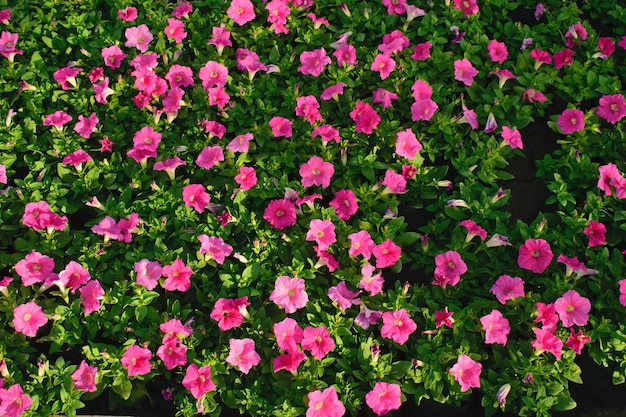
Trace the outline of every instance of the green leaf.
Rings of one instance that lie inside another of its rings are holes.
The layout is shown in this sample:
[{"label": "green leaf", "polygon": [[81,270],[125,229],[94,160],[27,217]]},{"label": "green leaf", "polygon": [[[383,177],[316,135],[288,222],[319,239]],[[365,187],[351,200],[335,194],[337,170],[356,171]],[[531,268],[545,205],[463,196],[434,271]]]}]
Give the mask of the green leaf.
[{"label": "green leaf", "polygon": [[577,404],[572,398],[568,396],[569,397],[559,397],[557,402],[553,405],[552,409],[556,411],[566,411],[574,409],[577,405]]}]

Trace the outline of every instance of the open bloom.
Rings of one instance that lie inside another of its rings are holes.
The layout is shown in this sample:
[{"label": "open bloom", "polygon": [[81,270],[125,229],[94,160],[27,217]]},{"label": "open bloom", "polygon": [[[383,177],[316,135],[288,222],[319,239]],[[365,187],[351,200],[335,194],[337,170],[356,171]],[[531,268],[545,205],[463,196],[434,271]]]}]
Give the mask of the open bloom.
[{"label": "open bloom", "polygon": [[569,134],[577,132],[584,130],[585,125],[584,114],[581,110],[573,109],[567,109],[562,112],[562,114],[558,117],[557,122],[563,134]]},{"label": "open bloom", "polygon": [[455,379],[461,386],[461,392],[465,392],[471,388],[480,388],[480,374],[483,366],[478,362],[475,361],[465,354],[461,354],[458,358],[456,364],[448,371],[453,375]]},{"label": "open bloom", "polygon": [[518,263],[519,267],[537,273],[543,273],[553,259],[553,255],[549,243],[543,239],[527,239],[524,244],[520,246],[519,250]]},{"label": "open bloom", "polygon": [[227,11],[227,16],[231,18],[237,24],[241,26],[250,21],[254,20],[255,16],[254,7],[253,3],[249,0],[232,0],[231,4]]},{"label": "open bloom", "polygon": [[383,287],[384,283],[384,279],[381,273],[375,274],[374,276],[375,266],[368,264],[364,264],[361,269],[362,277],[359,284],[359,287],[369,292],[371,296],[375,295],[382,292]]},{"label": "open bloom", "polygon": [[194,398],[198,399],[202,398],[204,394],[217,388],[211,378],[210,366],[203,366],[199,368],[194,362],[188,366],[182,382],[183,386],[190,391]]},{"label": "open bloom", "polygon": [[303,335],[303,330],[299,327],[297,322],[293,319],[288,317],[279,322],[273,324],[273,331],[276,338],[276,342],[280,349],[284,351],[289,351],[293,352],[298,350],[298,344],[302,341]]},{"label": "open bloom", "polygon": [[523,149],[523,144],[519,130],[510,128],[506,126],[502,126],[502,137],[509,146],[514,149]]},{"label": "open bloom", "polygon": [[27,255],[15,265],[15,271],[20,277],[24,286],[30,286],[37,283],[42,283],[46,281],[48,277],[52,274],[55,266],[55,263],[53,259],[34,250]]},{"label": "open bloom", "polygon": [[382,314],[383,324],[381,331],[381,336],[385,338],[389,338],[400,344],[405,344],[409,336],[417,329],[417,325],[411,318],[405,309],[401,309],[393,312],[385,312]]},{"label": "open bloom", "polygon": [[0,415],[8,417],[20,417],[26,410],[30,408],[33,402],[31,398],[24,393],[22,388],[18,383],[6,389],[4,388],[0,388]]},{"label": "open bloom", "polygon": [[48,318],[41,307],[32,301],[18,306],[14,309],[13,327],[16,331],[30,337],[34,337],[39,329],[48,322]]},{"label": "open bloom", "polygon": [[557,360],[561,359],[563,343],[559,337],[544,328],[536,328],[532,330],[535,333],[536,339],[531,342],[532,347],[536,350],[537,354],[542,354],[545,350],[551,353],[555,356]]},{"label": "open bloom", "polygon": [[79,366],[76,370],[72,375],[73,380],[75,389],[87,392],[93,392],[97,391],[96,383],[95,382],[97,374],[97,368],[93,366],[89,366],[86,361],[82,360]]},{"label": "open bloom", "polygon": [[495,295],[498,300],[502,305],[506,304],[507,300],[525,296],[524,285],[524,281],[518,277],[514,277],[504,274],[499,277],[491,288],[490,292]]},{"label": "open bloom", "polygon": [[356,305],[360,304],[360,300],[358,297],[361,292],[355,292],[348,289],[345,281],[340,281],[337,285],[330,288],[329,289],[327,294],[330,299],[335,302],[340,309],[344,311],[351,307],[352,305]]},{"label": "open bloom", "polygon": [[472,85],[475,76],[478,75],[478,71],[467,58],[462,58],[464,59],[454,61],[455,75],[455,79],[462,82],[468,87]]},{"label": "open bloom", "polygon": [[626,100],[622,94],[616,94],[612,95],[608,95],[604,96],[599,99],[599,105],[596,110],[596,114],[602,118],[613,124],[619,122],[622,118],[626,116]]},{"label": "open bloom", "polygon": [[301,53],[300,57],[300,61],[302,65],[298,67],[298,71],[304,74],[312,75],[317,78],[321,73],[326,65],[331,64],[331,59],[327,56],[324,48],[320,48],[312,51],[305,51]]},{"label": "open bloom", "polygon": [[219,298],[216,302],[213,309],[210,314],[211,319],[218,321],[218,327],[223,331],[229,330],[242,324],[244,319],[244,315],[248,315],[246,308],[249,304],[246,297],[234,299]]},{"label": "open bloom", "polygon": [[127,40],[124,46],[131,46],[136,48],[143,53],[147,51],[149,43],[153,40],[153,36],[150,31],[147,25],[141,23],[141,25],[134,27],[127,28],[125,32],[125,36]]},{"label": "open bloom", "polygon": [[582,296],[576,290],[568,290],[558,299],[554,303],[555,308],[564,327],[570,327],[574,324],[581,326],[586,325],[588,321],[588,314],[591,309],[591,304],[590,300]]},{"label": "open bloom", "polygon": [[376,268],[380,268],[379,269],[387,267],[392,266],[400,259],[402,251],[400,247],[394,243],[391,239],[387,239],[387,240],[377,245],[373,248],[372,252],[376,259]]},{"label": "open bloom", "polygon": [[342,417],[345,413],[345,407],[338,398],[336,387],[332,386],[325,389],[324,391],[318,390],[308,393],[309,405],[306,413],[306,417]]},{"label": "open bloom", "polygon": [[583,232],[589,239],[588,247],[600,246],[606,243],[606,238],[605,234],[607,229],[605,225],[597,221],[591,220],[590,219],[588,227],[585,228]]},{"label": "open bloom", "polygon": [[389,55],[385,54],[378,54],[373,61],[371,66],[371,70],[379,73],[382,80],[388,78],[392,71],[395,69],[396,63]]},{"label": "open bloom", "polygon": [[417,139],[413,132],[410,128],[403,131],[397,133],[396,146],[396,154],[405,158],[409,160],[413,160],[418,152],[422,149],[422,145]]},{"label": "open bloom", "polygon": [[231,254],[233,250],[232,246],[224,242],[224,240],[220,237],[212,236],[208,236],[203,234],[198,236],[198,240],[200,241],[201,245],[199,252],[202,254],[207,254],[219,264],[221,265],[225,263],[225,258]]},{"label": "open bloom", "polygon": [[177,258],[172,264],[164,266],[162,269],[162,273],[166,278],[162,285],[163,288],[169,291],[173,291],[175,290],[184,292],[188,291],[191,286],[190,278],[193,273],[192,268],[184,264],[184,263],[181,259]]},{"label": "open bloom", "polygon": [[305,307],[308,301],[308,296],[305,289],[305,283],[303,279],[299,278],[292,278],[285,276],[280,276],[276,279],[274,289],[271,294],[269,299],[284,309],[286,313],[290,314],[301,308]]},{"label": "open bloom", "polygon": [[186,206],[194,208],[198,213],[202,213],[209,204],[210,200],[210,195],[206,192],[206,188],[201,184],[189,184],[183,188],[182,194],[183,200]]},{"label": "open bloom", "polygon": [[353,191],[349,189],[343,189],[338,191],[333,199],[329,203],[329,205],[335,208],[335,212],[340,220],[347,220],[358,211],[358,204],[355,195]]},{"label": "open bloom", "polygon": [[239,339],[235,339],[231,338],[229,341],[230,349],[228,357],[226,358],[226,362],[236,367],[246,375],[252,367],[257,365],[260,361],[260,355],[255,350],[255,344],[253,340],[249,338]]},{"label": "open bloom", "polygon": [[492,310],[491,313],[480,318],[480,321],[486,333],[485,336],[485,343],[490,344],[496,343],[499,344],[506,345],[507,341],[507,337],[510,332],[510,328],[509,321],[497,310]]},{"label": "open bloom", "polygon": [[297,220],[295,206],[293,202],[285,199],[272,200],[264,211],[263,218],[270,223],[271,226],[277,229],[281,230],[289,226],[295,225]]},{"label": "open bloom", "polygon": [[446,253],[435,255],[435,265],[436,265],[434,273],[435,279],[432,284],[438,285],[444,288],[448,285],[455,286],[459,281],[461,275],[467,272],[468,268],[458,252],[454,251],[447,251]]},{"label": "open bloom", "polygon": [[128,376],[144,375],[149,373],[151,369],[150,361],[152,354],[150,350],[133,344],[134,345],[129,346],[120,360],[122,366],[128,370]]},{"label": "open bloom", "polygon": [[488,44],[488,53],[490,58],[492,62],[500,63],[501,64],[507,59],[508,55],[508,51],[505,43],[495,40],[491,40]]},{"label": "open bloom", "polygon": [[353,257],[361,255],[366,259],[370,258],[373,250],[376,245],[371,236],[365,229],[360,231],[349,235],[348,238],[351,242],[351,245],[349,251],[349,256]]},{"label": "open bloom", "polygon": [[444,325],[450,328],[453,328],[454,319],[452,318],[453,312],[448,311],[448,306],[446,306],[443,311],[437,310],[435,312],[435,319],[436,329]]},{"label": "open bloom", "polygon": [[333,223],[329,220],[312,219],[310,223],[308,231],[306,235],[306,241],[315,241],[318,245],[319,250],[327,250],[332,243],[336,242],[335,227]]},{"label": "open bloom", "polygon": [[577,353],[577,354],[581,354],[585,344],[591,341],[590,337],[584,334],[582,330],[575,332],[573,328],[570,328],[570,335],[565,344]]},{"label": "open bloom", "polygon": [[326,327],[322,326],[318,327],[306,327],[303,332],[303,338],[301,344],[303,350],[311,351],[312,356],[319,360],[323,359],[335,346],[335,343]]},{"label": "open bloom", "polygon": [[388,383],[378,381],[372,390],[366,394],[365,399],[367,404],[379,417],[387,414],[391,411],[399,409],[402,403],[401,398],[401,389],[398,384]]},{"label": "open bloom", "polygon": [[309,187],[313,185],[319,185],[326,189],[330,184],[330,180],[334,172],[334,167],[332,163],[324,161],[323,159],[318,156],[312,156],[309,160],[301,165],[299,172],[302,178],[302,185],[305,187]]}]

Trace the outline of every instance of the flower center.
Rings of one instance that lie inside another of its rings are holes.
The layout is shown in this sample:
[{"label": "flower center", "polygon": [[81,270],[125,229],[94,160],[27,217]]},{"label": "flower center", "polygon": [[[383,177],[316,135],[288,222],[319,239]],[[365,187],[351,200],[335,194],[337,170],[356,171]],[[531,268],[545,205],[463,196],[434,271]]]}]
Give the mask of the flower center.
[{"label": "flower center", "polygon": [[532,256],[536,258],[540,256],[538,255],[540,255],[538,250],[533,250],[531,254],[532,254]]},{"label": "flower center", "polygon": [[35,270],[39,270],[41,269],[41,265],[38,263],[36,263],[32,265],[32,269]]},{"label": "flower center", "polygon": [[285,214],[283,210],[278,210],[276,213],[277,216],[280,217],[281,217]]},{"label": "flower center", "polygon": [[577,118],[573,117],[572,119],[571,117],[571,123],[572,125],[576,125],[577,123]]},{"label": "flower center", "polygon": [[454,262],[453,261],[449,261],[447,264],[450,269],[454,269],[456,266]]},{"label": "flower center", "polygon": [[24,315],[23,318],[24,321],[29,321],[31,318],[31,314],[28,313]]}]

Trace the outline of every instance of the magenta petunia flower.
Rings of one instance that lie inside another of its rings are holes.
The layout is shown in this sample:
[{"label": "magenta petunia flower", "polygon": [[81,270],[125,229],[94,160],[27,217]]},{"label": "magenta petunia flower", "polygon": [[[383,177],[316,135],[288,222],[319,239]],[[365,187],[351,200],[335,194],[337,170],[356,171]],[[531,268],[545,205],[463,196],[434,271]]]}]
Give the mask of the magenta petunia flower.
[{"label": "magenta petunia flower", "polygon": [[463,12],[465,17],[468,17],[477,13],[478,13],[479,9],[478,5],[476,0],[454,0],[454,5],[455,9],[461,9]]},{"label": "magenta petunia flower", "polygon": [[234,178],[237,183],[242,191],[246,191],[254,187],[257,183],[257,178],[255,169],[252,167],[241,166],[239,172]]},{"label": "magenta petunia flower", "polygon": [[285,276],[280,276],[276,279],[274,289],[271,294],[269,300],[273,302],[280,307],[284,309],[287,314],[293,313],[299,309],[305,307],[308,302],[308,296],[305,289],[305,283],[303,279],[299,278],[292,278]]},{"label": "magenta petunia flower", "polygon": [[387,11],[388,15],[396,14],[401,15],[406,13],[406,0],[382,0],[382,5],[387,7]]},{"label": "magenta petunia flower", "polygon": [[330,64],[331,60],[326,54],[325,48],[322,48],[311,51],[305,51],[300,54],[300,61],[302,65],[297,70],[303,74],[313,75],[314,77],[318,77],[321,73],[326,65]]},{"label": "magenta petunia flower", "polygon": [[585,228],[583,232],[589,239],[588,247],[592,247],[599,246],[606,244],[606,237],[605,235],[607,230],[605,225],[600,222],[594,220],[590,220],[588,227]]},{"label": "magenta petunia flower", "polygon": [[19,417],[32,406],[33,402],[31,398],[23,392],[22,388],[18,383],[6,389],[4,388],[0,388],[0,415],[8,417]]},{"label": "magenta petunia flower", "polygon": [[448,310],[448,306],[446,306],[443,311],[437,310],[435,312],[435,321],[436,329],[444,325],[450,328],[453,328],[454,319],[452,317],[454,313],[449,311]]},{"label": "magenta petunia flower", "polygon": [[619,122],[622,118],[626,116],[626,100],[622,94],[615,94],[613,95],[605,95],[599,99],[599,104],[596,110],[597,115],[602,118],[613,124]]},{"label": "magenta petunia flower", "polygon": [[237,25],[241,26],[248,22],[254,20],[256,16],[254,11],[254,7],[253,3],[249,0],[232,0],[230,6],[227,11],[227,16],[231,18]]},{"label": "magenta petunia flower", "polygon": [[205,131],[209,136],[209,140],[213,137],[218,137],[220,140],[226,132],[226,127],[222,124],[218,122],[205,119],[197,124],[201,125],[200,126],[204,127]]},{"label": "magenta petunia flower", "polygon": [[405,36],[403,32],[399,30],[395,30],[390,33],[385,34],[383,37],[383,43],[378,46],[378,50],[380,51],[385,55],[390,56],[400,52],[409,46],[410,42],[409,38]]},{"label": "magenta petunia flower", "polygon": [[361,269],[361,273],[362,277],[359,284],[359,288],[361,288],[369,292],[371,297],[382,292],[384,283],[384,279],[381,273],[375,274],[374,276],[375,266],[368,264],[364,264]]},{"label": "magenta petunia flower", "polygon": [[122,59],[126,58],[126,54],[116,45],[113,46],[102,48],[101,53],[105,65],[113,69],[118,69],[121,65]]},{"label": "magenta petunia flower", "polygon": [[180,3],[179,3],[175,8],[171,15],[174,17],[179,18],[184,18],[188,17],[189,14],[193,12],[193,5],[185,1]]},{"label": "magenta petunia flower", "polygon": [[337,285],[330,288],[329,289],[327,294],[330,299],[336,303],[340,310],[345,311],[353,305],[357,305],[361,302],[359,298],[360,292],[351,291],[347,287],[345,281],[340,281]]},{"label": "magenta petunia flower", "polygon": [[136,283],[143,286],[149,290],[153,290],[158,284],[158,280],[162,275],[162,268],[161,264],[157,261],[150,261],[147,259],[143,259],[138,262],[134,262],[134,270],[136,273]]},{"label": "magenta petunia flower", "polygon": [[148,49],[149,43],[153,40],[153,36],[150,31],[147,25],[141,23],[141,25],[134,27],[127,28],[125,31],[125,36],[127,40],[124,46],[128,46],[137,48],[141,53],[145,53]]},{"label": "magenta petunia flower", "polygon": [[475,76],[477,76],[479,72],[472,64],[467,58],[462,58],[464,59],[454,61],[455,75],[455,80],[462,81],[467,87],[471,86],[474,80]]},{"label": "magenta petunia flower", "polygon": [[93,392],[97,391],[96,382],[97,373],[98,369],[93,366],[89,366],[85,360],[82,360],[78,368],[73,372],[71,376],[74,383],[74,389],[86,392]]},{"label": "magenta petunia flower", "polygon": [[270,223],[271,226],[277,229],[281,230],[289,226],[295,225],[297,220],[296,216],[295,205],[290,201],[283,199],[279,199],[277,200],[272,200],[264,211],[263,218]]},{"label": "magenta petunia flower", "polygon": [[619,194],[626,192],[626,179],[621,174],[617,166],[613,162],[599,167],[599,174],[600,176],[597,185],[597,187],[604,191],[606,195],[611,196],[613,193],[612,188],[614,188],[618,198],[622,198]]},{"label": "magenta petunia flower", "polygon": [[576,290],[568,290],[558,299],[554,303],[555,308],[564,327],[570,327],[574,324],[581,326],[587,325],[588,320],[588,314],[591,309],[591,304],[590,300],[582,296]]},{"label": "magenta petunia flower", "polygon": [[505,43],[495,40],[491,40],[488,44],[488,53],[491,61],[497,63],[502,64],[507,59],[508,55],[508,51]]},{"label": "magenta petunia flower", "polygon": [[523,92],[522,97],[522,98],[527,100],[532,103],[536,101],[541,102],[539,103],[544,103],[548,100],[547,99],[543,93],[541,91],[534,89],[530,88]]},{"label": "magenta petunia flower", "polygon": [[190,184],[182,188],[182,194],[183,200],[186,206],[194,208],[198,213],[202,213],[210,203],[210,195],[206,191],[205,185],[200,184]]},{"label": "magenta petunia flower", "polygon": [[172,264],[163,266],[162,271],[162,275],[166,278],[162,284],[163,288],[168,291],[179,291],[184,292],[188,291],[191,286],[191,282],[190,278],[194,271],[189,266],[185,265],[181,259],[177,258]]},{"label": "magenta petunia flower", "polygon": [[82,115],[77,116],[79,120],[75,125],[74,129],[78,134],[84,138],[88,139],[91,135],[95,129],[99,121],[97,117],[95,112],[92,112],[87,118]]},{"label": "magenta petunia flower", "polygon": [[101,305],[100,300],[104,298],[105,292],[98,280],[91,280],[79,289],[80,296],[82,300],[81,303],[84,309],[84,314],[88,315],[96,311],[100,310]]},{"label": "magenta petunia flower", "polygon": [[173,39],[177,44],[182,42],[187,36],[183,22],[175,18],[168,18],[168,25],[164,28],[164,32],[169,39]]},{"label": "magenta petunia flower", "polygon": [[91,278],[90,273],[81,265],[75,261],[71,260],[59,274],[59,280],[69,289],[74,293],[79,287],[87,283]]},{"label": "magenta petunia flower", "polygon": [[420,79],[417,79],[413,84],[411,88],[413,95],[415,101],[426,100],[432,98],[432,92],[433,94],[432,88],[427,82]]},{"label": "magenta petunia flower", "polygon": [[619,293],[620,293],[619,297],[619,301],[621,305],[626,306],[626,278],[622,280],[618,281],[619,287]]},{"label": "magenta petunia flower", "polygon": [[573,350],[577,354],[581,354],[583,349],[585,345],[591,341],[590,337],[584,334],[582,330],[575,332],[573,328],[570,328],[570,335],[565,344]]},{"label": "magenta petunia flower", "polygon": [[329,220],[314,219],[310,221],[309,229],[306,235],[306,241],[315,241],[318,245],[319,250],[327,250],[332,243],[336,242],[335,227],[333,223]]},{"label": "magenta petunia flower", "polygon": [[306,354],[299,350],[290,350],[285,353],[278,356],[272,362],[273,366],[273,370],[275,373],[284,370],[295,374],[299,366],[306,358]]},{"label": "magenta petunia flower", "polygon": [[358,63],[356,53],[356,48],[349,44],[345,44],[336,49],[333,55],[337,60],[337,65],[340,67],[346,67],[352,65],[354,66]]},{"label": "magenta petunia flower", "polygon": [[24,286],[30,286],[39,283],[44,283],[53,272],[55,266],[54,259],[33,250],[32,252],[27,255],[15,265],[15,271],[20,277]]},{"label": "magenta petunia flower", "polygon": [[86,162],[92,161],[91,157],[88,153],[83,150],[77,150],[68,155],[63,159],[62,164],[65,165],[71,165],[80,170],[82,168],[82,164]]},{"label": "magenta petunia flower", "polygon": [[376,325],[382,317],[382,312],[368,309],[363,302],[360,306],[360,311],[358,315],[354,319],[354,323],[364,329],[368,328],[372,325]]},{"label": "magenta petunia flower", "polygon": [[436,266],[434,272],[435,279],[433,282],[434,285],[438,285],[444,288],[448,285],[455,286],[459,281],[461,275],[467,272],[468,268],[458,252],[454,251],[449,251],[435,256],[435,264]]},{"label": "magenta petunia flower", "polygon": [[232,253],[233,249],[229,244],[225,243],[221,237],[212,236],[208,236],[204,234],[198,236],[199,243],[200,241],[202,247],[198,250],[200,254],[206,254],[216,261],[220,265],[224,264],[226,258]]},{"label": "magenta petunia flower", "polygon": [[333,139],[336,143],[340,143],[341,138],[340,137],[339,131],[335,128],[329,125],[323,125],[321,126],[315,127],[311,133],[311,137],[314,138],[320,136],[323,143],[329,142]]},{"label": "magenta petunia flower", "polygon": [[167,80],[171,88],[185,87],[189,86],[194,85],[193,72],[190,67],[184,66],[177,64],[173,64],[170,68],[164,78]]},{"label": "magenta petunia flower", "polygon": [[165,171],[168,175],[172,182],[175,178],[175,171],[177,167],[186,165],[186,162],[177,156],[163,161],[159,161],[155,162],[153,166],[153,170],[158,171]]},{"label": "magenta petunia flower", "polygon": [[243,323],[244,315],[248,314],[246,309],[249,304],[247,300],[247,296],[235,299],[231,299],[221,298],[217,300],[210,314],[210,318],[218,322],[218,327],[223,331],[229,330],[233,328],[238,327]]},{"label": "magenta petunia flower", "polygon": [[276,342],[279,348],[283,351],[298,351],[298,344],[303,340],[303,331],[294,319],[287,317],[281,321],[273,324],[273,331],[276,338]]},{"label": "magenta petunia flower", "polygon": [[308,393],[308,408],[306,412],[306,417],[342,417],[345,413],[345,407],[338,397],[336,389],[334,386],[330,386],[322,391],[318,390]]},{"label": "magenta petunia flower", "polygon": [[198,400],[202,398],[206,393],[213,390],[217,387],[211,379],[211,368],[207,365],[199,368],[194,362],[188,366],[184,377],[182,383],[185,388],[191,392],[192,396]]},{"label": "magenta petunia flower", "polygon": [[72,117],[63,110],[59,110],[55,112],[46,116],[43,123],[44,126],[53,126],[59,131],[63,129],[63,126],[72,120]]},{"label": "magenta petunia flower", "polygon": [[301,343],[302,349],[310,351],[312,356],[319,360],[323,359],[328,353],[334,349],[335,343],[326,327],[322,326],[314,327],[309,326],[304,329],[303,334],[303,338]]},{"label": "magenta petunia flower", "polygon": [[350,112],[350,116],[356,124],[356,132],[360,133],[371,134],[378,125],[381,119],[377,111],[374,109],[367,103],[360,101],[356,101],[355,109]]},{"label": "magenta petunia flower", "polygon": [[535,333],[536,339],[531,342],[531,346],[536,349],[537,354],[542,354],[545,350],[553,354],[557,360],[560,360],[562,353],[563,342],[559,337],[544,328],[534,328],[533,331]]},{"label": "magenta petunia flower", "polygon": [[368,231],[364,230],[354,233],[350,234],[347,238],[351,241],[351,245],[349,251],[349,256],[354,257],[361,255],[366,259],[370,258],[375,246],[376,246]]},{"label": "magenta petunia flower", "polygon": [[429,40],[425,42],[416,44],[414,48],[413,53],[410,57],[414,60],[422,61],[430,58],[430,49],[432,48],[432,44]]},{"label": "magenta petunia flower", "polygon": [[208,91],[209,106],[217,106],[221,110],[223,110],[230,99],[230,96],[226,92],[223,86],[219,85],[217,86],[208,88],[207,93]]},{"label": "magenta petunia flower", "polygon": [[379,73],[382,80],[388,78],[392,71],[395,69],[396,63],[389,55],[383,54],[378,54],[373,61],[371,66],[371,70]]},{"label": "magenta petunia flower", "polygon": [[495,295],[498,300],[502,305],[506,304],[507,300],[525,296],[524,285],[524,281],[518,277],[514,277],[504,274],[499,277],[491,288],[490,292]]},{"label": "magenta petunia flower", "polygon": [[134,21],[138,16],[138,12],[136,8],[131,6],[127,6],[126,8],[118,10],[117,15],[120,20],[127,21],[127,22]]},{"label": "magenta petunia flower", "polygon": [[565,66],[573,64],[573,57],[575,54],[573,50],[567,48],[553,54],[553,57],[555,68],[559,69]]},{"label": "magenta petunia flower", "polygon": [[215,61],[209,61],[199,70],[198,75],[202,82],[202,87],[208,91],[212,87],[221,86],[225,86],[227,82],[228,71],[227,67]]},{"label": "magenta petunia flower", "polygon": [[401,389],[398,384],[382,382],[378,381],[375,385],[373,389],[365,395],[366,404],[379,416],[387,415],[391,411],[397,410],[402,406],[401,395]]},{"label": "magenta petunia flower", "polygon": [[171,338],[186,337],[190,336],[193,332],[191,328],[189,323],[184,324],[178,319],[173,318],[159,325],[160,330],[165,333],[164,339],[167,338]]},{"label": "magenta petunia flower", "polygon": [[334,198],[329,202],[329,206],[334,207],[336,215],[342,220],[347,220],[358,211],[358,204],[355,195],[353,191],[349,189],[343,189],[338,191],[337,192]]},{"label": "magenta petunia flower", "polygon": [[290,14],[290,7],[286,4],[286,0],[272,0],[267,3],[265,9],[268,10],[268,15],[267,20],[276,34],[285,34],[289,33],[289,29],[286,28],[287,18]]},{"label": "magenta petunia flower", "polygon": [[410,128],[403,131],[397,133],[396,144],[396,154],[405,158],[409,160],[413,160],[418,152],[422,149],[422,146],[411,129]]},{"label": "magenta petunia flower", "polygon": [[133,344],[134,345],[129,346],[120,360],[121,364],[128,370],[128,376],[144,375],[149,373],[151,369],[151,365],[150,361],[152,354],[150,350]]},{"label": "magenta petunia flower", "polygon": [[401,248],[397,245],[390,239],[387,240],[377,245],[373,248],[372,253],[376,260],[376,268],[381,269],[387,267],[392,266],[397,263],[401,256],[402,252]]},{"label": "magenta petunia flower", "polygon": [[431,99],[425,99],[423,100],[419,100],[415,102],[411,105],[411,113],[413,121],[419,121],[421,120],[430,121],[435,112],[439,109],[438,104]]},{"label": "magenta petunia flower", "polygon": [[491,313],[480,318],[480,321],[486,333],[485,336],[485,344],[499,344],[506,345],[508,335],[511,329],[510,328],[509,321],[497,310],[492,310]]},{"label": "magenta petunia flower", "polygon": [[409,336],[417,329],[417,325],[411,318],[405,309],[401,309],[393,312],[385,312],[382,314],[383,324],[381,331],[381,337],[392,339],[397,343],[402,345],[407,341]]},{"label": "magenta petunia flower", "polygon": [[239,152],[244,153],[248,152],[249,146],[250,141],[254,140],[254,135],[251,133],[247,133],[240,135],[236,136],[226,147],[226,149],[231,151],[235,153]]},{"label": "magenta petunia flower", "polygon": [[165,338],[157,350],[156,354],[163,362],[167,370],[171,370],[179,366],[187,365],[187,348],[176,336],[171,338]]},{"label": "magenta petunia flower", "polygon": [[229,341],[230,348],[228,357],[226,358],[226,362],[236,367],[245,374],[248,374],[251,368],[258,365],[261,359],[259,354],[255,350],[255,344],[253,340],[249,338],[237,339],[231,338]]},{"label": "magenta petunia flower", "polygon": [[60,68],[53,74],[54,79],[60,84],[63,90],[69,90],[70,86],[76,86],[76,76],[84,69],[76,67],[66,67]]},{"label": "magenta petunia flower", "polygon": [[543,273],[553,259],[553,255],[549,243],[543,239],[527,239],[524,244],[521,245],[519,249],[518,264],[519,267],[537,273]]},{"label": "magenta petunia flower", "polygon": [[334,172],[334,167],[332,163],[324,161],[323,159],[317,156],[312,156],[308,161],[300,166],[299,173],[302,179],[302,185],[305,187],[309,187],[314,185],[318,185],[324,188],[328,187],[330,184],[330,180]]},{"label": "magenta petunia flower", "polygon": [[279,116],[274,116],[268,123],[272,130],[274,137],[283,137],[290,138],[292,135],[292,123],[289,119]]},{"label": "magenta petunia flower", "polygon": [[475,361],[465,354],[461,354],[458,358],[456,364],[448,371],[453,375],[455,379],[461,386],[461,392],[465,392],[471,388],[480,388],[480,375],[483,365]]},{"label": "magenta petunia flower", "polygon": [[318,121],[322,121],[323,117],[319,111],[320,106],[315,96],[309,95],[309,96],[296,97],[296,105],[295,114],[306,120],[308,120],[311,125],[315,124]]},{"label": "magenta petunia flower", "polygon": [[195,161],[198,166],[208,170],[210,169],[217,163],[224,160],[223,148],[218,145],[214,146],[207,146],[203,148],[203,149]]},{"label": "magenta petunia flower", "polygon": [[581,22],[577,22],[576,24],[570,26],[568,30],[565,35],[566,41],[566,46],[569,48],[575,47],[580,45],[583,41],[587,39],[588,35],[587,29],[583,26]]},{"label": "magenta petunia flower", "polygon": [[346,87],[346,84],[342,83],[336,83],[324,89],[320,97],[323,100],[327,101],[331,99],[337,99],[339,95],[342,95],[344,91],[344,87]]},{"label": "magenta petunia flower", "polygon": [[12,323],[15,330],[29,337],[33,337],[36,336],[38,330],[48,322],[48,318],[41,307],[32,301],[15,307],[13,312],[14,316]]},{"label": "magenta petunia flower", "polygon": [[467,233],[465,241],[470,242],[475,236],[479,236],[480,239],[484,241],[487,236],[487,231],[483,228],[479,226],[472,220],[468,219],[460,222],[460,226],[467,228]]},{"label": "magenta petunia flower", "polygon": [[513,129],[506,126],[502,126],[502,131],[501,135],[504,140],[511,148],[516,149],[523,149],[523,143],[521,139],[521,134],[518,129]]},{"label": "magenta petunia flower", "polygon": [[547,304],[540,302],[536,302],[537,312],[537,316],[534,322],[537,323],[541,323],[543,329],[552,333],[556,331],[559,318],[556,312],[555,304],[551,303]]},{"label": "magenta petunia flower", "polygon": [[372,92],[373,102],[375,104],[381,104],[385,108],[389,108],[393,106],[392,102],[398,99],[397,94],[391,92],[383,88],[378,88]]},{"label": "magenta petunia flower", "polygon": [[580,131],[584,130],[585,126],[584,114],[581,110],[573,109],[565,109],[562,113],[558,118],[557,122],[563,134],[569,134]]},{"label": "magenta petunia flower", "polygon": [[67,216],[62,216],[62,217],[51,211],[50,207],[46,201],[39,201],[37,202],[30,202],[26,204],[22,220],[24,225],[38,231],[45,229],[63,231],[68,221]]},{"label": "magenta petunia flower", "polygon": [[406,183],[406,178],[401,174],[399,174],[388,168],[385,173],[385,177],[380,184],[386,187],[383,193],[387,193],[402,194],[407,192]]}]

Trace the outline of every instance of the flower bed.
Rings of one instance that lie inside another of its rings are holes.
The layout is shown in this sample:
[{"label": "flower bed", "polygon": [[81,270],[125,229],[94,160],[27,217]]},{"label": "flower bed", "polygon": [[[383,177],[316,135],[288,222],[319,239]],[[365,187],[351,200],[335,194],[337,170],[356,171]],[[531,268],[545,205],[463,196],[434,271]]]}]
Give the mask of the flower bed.
[{"label": "flower bed", "polygon": [[[87,402],[107,395],[111,406],[139,404],[157,394],[172,402],[179,415],[220,414],[223,408],[279,417],[387,414],[407,402],[433,401],[458,405],[477,398],[488,416],[499,410],[539,417],[575,407],[567,384],[582,381],[576,357],[585,350],[596,362],[613,370],[613,383],[624,383],[626,367],[624,252],[626,209],[623,73],[626,44],[626,9],[611,2],[468,0],[407,3],[403,0],[327,2],[273,0],[265,3],[246,0],[136,3],[118,0],[44,1],[39,6],[21,2],[0,12],[0,78],[2,82],[0,141],[0,293],[0,309],[7,318],[0,328],[0,416],[75,414]],[[525,139],[535,123],[551,130],[556,142],[547,146]],[[546,188],[547,200],[538,207],[525,205],[538,185]],[[535,174],[520,188],[517,160]]]}]

